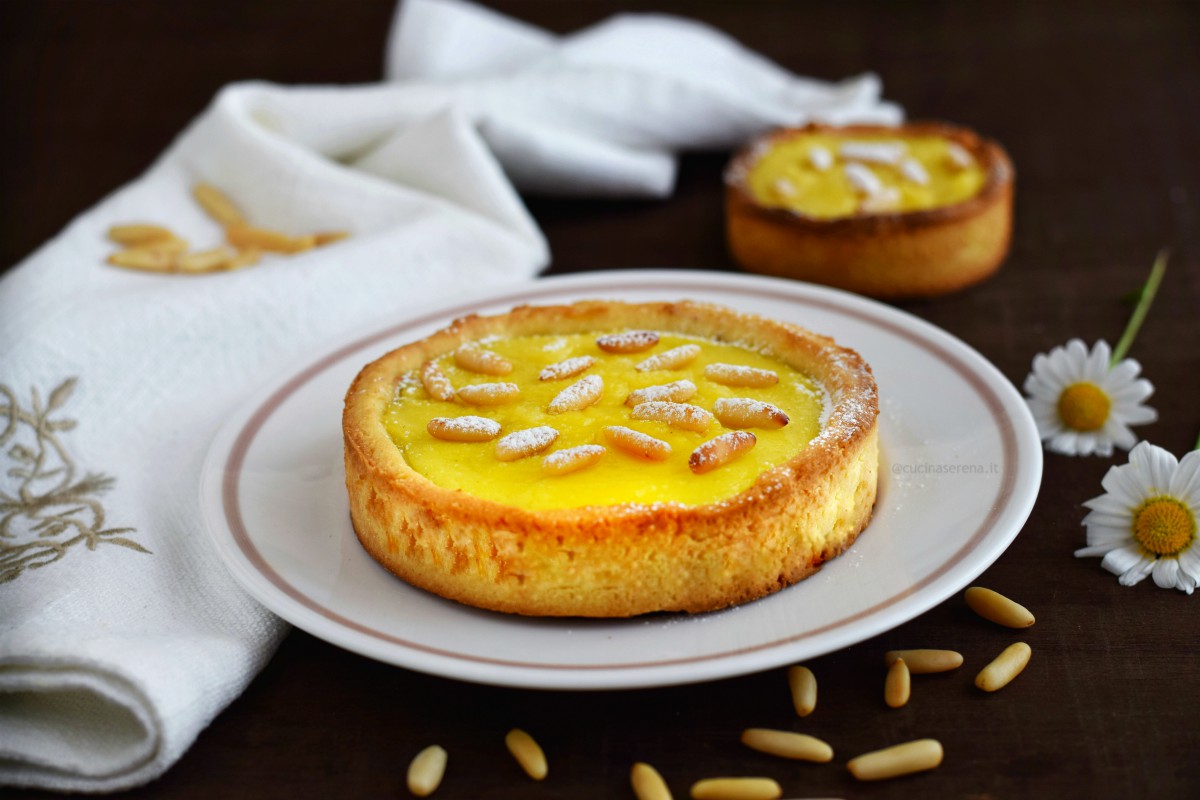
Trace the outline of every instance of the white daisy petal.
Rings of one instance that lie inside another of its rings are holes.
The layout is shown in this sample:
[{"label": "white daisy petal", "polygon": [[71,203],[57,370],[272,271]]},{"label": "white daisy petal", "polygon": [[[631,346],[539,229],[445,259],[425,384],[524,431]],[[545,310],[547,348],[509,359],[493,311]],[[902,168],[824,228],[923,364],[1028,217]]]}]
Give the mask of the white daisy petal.
[{"label": "white daisy petal", "polygon": [[1141,365],[1134,359],[1127,358],[1112,367],[1105,379],[1105,383],[1104,388],[1109,389],[1133,382],[1141,371]]},{"label": "white daisy petal", "polygon": [[1179,570],[1177,561],[1173,558],[1158,558],[1154,564],[1152,573],[1155,584],[1161,588],[1175,588],[1177,575]]},{"label": "white daisy petal", "polygon": [[1102,438],[1091,435],[1094,441],[1093,450],[1094,453],[1103,457],[1110,457],[1114,451],[1113,442],[1106,438]]},{"label": "white daisy petal", "polygon": [[1076,444],[1078,436],[1075,432],[1065,431],[1054,435],[1047,442],[1046,447],[1053,452],[1073,456],[1078,454],[1077,446]]},{"label": "white daisy petal", "polygon": [[1181,573],[1187,574],[1192,580],[1195,585],[1200,585],[1200,552],[1198,552],[1196,542],[1191,547],[1179,555],[1178,560]]},{"label": "white daisy petal", "polygon": [[1121,517],[1126,520],[1132,520],[1132,510],[1130,504],[1111,494],[1106,493],[1086,501],[1083,505],[1093,511],[1099,513],[1112,515]]},{"label": "white daisy petal", "polygon": [[1057,408],[1057,404],[1063,388],[1050,386],[1040,381],[1034,380],[1026,383],[1025,390],[1030,396],[1029,400],[1031,403],[1036,402],[1042,407],[1053,410]]},{"label": "white daisy petal", "polygon": [[1200,450],[1193,450],[1184,456],[1180,461],[1177,468],[1171,478],[1168,488],[1168,493],[1172,496],[1188,502],[1193,506],[1193,511],[1200,502]]},{"label": "white daisy petal", "polygon": [[1084,375],[1086,379],[1098,385],[1103,385],[1108,372],[1110,355],[1109,349],[1106,343],[1102,341],[1097,341],[1087,359]]},{"label": "white daisy petal", "polygon": [[1126,586],[1132,586],[1138,584],[1148,576],[1153,568],[1154,560],[1146,558],[1142,561],[1119,577],[1119,584]]},{"label": "white daisy petal", "polygon": [[1088,522],[1087,541],[1089,545],[1097,545],[1107,542],[1113,542],[1117,543],[1130,541],[1131,530],[1128,526],[1122,527]]},{"label": "white daisy petal", "polygon": [[1115,411],[1113,418],[1119,417],[1121,422],[1127,425],[1136,425],[1147,424],[1155,422],[1158,418],[1156,410],[1147,406],[1135,406],[1128,408],[1118,406]]},{"label": "white daisy petal", "polygon": [[1139,379],[1132,382],[1128,382],[1105,388],[1106,393],[1119,404],[1124,403],[1140,403],[1154,394],[1153,384],[1148,379]]},{"label": "white daisy petal", "polygon": [[1102,487],[1118,501],[1131,509],[1141,504],[1146,498],[1144,487],[1141,482],[1137,480],[1137,473],[1128,465],[1121,465],[1110,468],[1101,482]]},{"label": "white daisy petal", "polygon": [[1185,592],[1190,595],[1193,593],[1197,585],[1197,581],[1188,574],[1180,570],[1177,580],[1177,588]]},{"label": "white daisy petal", "polygon": [[1047,413],[1035,413],[1035,420],[1040,432],[1044,431],[1050,435],[1056,434],[1065,430],[1065,429],[1056,413],[1051,412]]},{"label": "white daisy petal", "polygon": [[1059,360],[1043,354],[1038,354],[1032,362],[1032,377],[1041,382],[1055,392],[1059,392],[1065,387],[1063,375],[1067,374],[1059,364]]},{"label": "white daisy petal", "polygon": [[1127,425],[1117,420],[1115,416],[1109,418],[1105,425],[1104,430],[1105,435],[1117,446],[1127,450],[1131,449],[1138,441],[1137,437]]},{"label": "white daisy petal", "polygon": [[1101,564],[1102,567],[1113,574],[1122,575],[1138,565],[1143,559],[1140,549],[1133,544],[1111,550],[1105,556]]},{"label": "white daisy petal", "polygon": [[1082,340],[1077,338],[1069,340],[1064,350],[1065,356],[1068,362],[1072,367],[1076,368],[1077,374],[1086,366],[1089,353],[1086,346]]},{"label": "white daisy petal", "polygon": [[1152,445],[1148,445],[1144,452],[1143,460],[1146,466],[1146,478],[1150,492],[1155,495],[1166,493],[1169,488],[1172,476],[1178,466],[1178,462],[1174,455],[1163,448]]}]

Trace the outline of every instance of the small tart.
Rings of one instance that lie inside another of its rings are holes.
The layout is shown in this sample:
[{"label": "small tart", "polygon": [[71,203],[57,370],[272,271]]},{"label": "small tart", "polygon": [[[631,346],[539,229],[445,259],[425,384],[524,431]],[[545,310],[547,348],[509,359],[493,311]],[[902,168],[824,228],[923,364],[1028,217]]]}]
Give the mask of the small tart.
[{"label": "small tart", "polygon": [[[429,337],[394,350],[362,369],[347,393],[343,419],[347,484],[354,527],[366,552],[403,580],[444,597],[487,609],[528,615],[622,617],[657,611],[704,612],[755,599],[805,578],[850,545],[870,519],[876,493],[878,401],[871,370],[856,353],[799,327],[706,304],[590,301],[565,306],[519,307],[504,315],[465,317]],[[485,346],[514,364],[506,378],[522,390],[514,402],[483,409],[430,395],[421,378],[432,361],[453,384],[492,379],[454,369],[453,354],[465,345]],[[626,403],[635,390],[668,384],[689,388],[688,401],[646,400],[695,410],[712,421],[702,429],[673,426]],[[438,440],[425,430],[429,420],[484,415],[500,423],[498,440]],[[751,410],[766,406],[787,412],[787,425],[764,424],[747,431],[726,428],[710,413],[720,398]],[[771,386],[729,386],[703,377],[712,364],[776,371],[780,380]],[[656,343],[635,353],[606,352],[596,340],[636,332],[654,332]],[[701,353],[684,365],[650,371],[636,369],[649,357],[688,345]],[[586,356],[595,360],[586,370],[557,381],[539,379],[548,367]],[[583,398],[574,408],[551,414],[549,403],[564,393]],[[703,470],[688,462],[706,444]]]},{"label": "small tart", "polygon": [[911,123],[896,127],[874,126],[831,127],[819,125],[775,131],[747,145],[731,161],[725,173],[727,239],[733,257],[745,270],[821,283],[880,298],[897,299],[943,295],[980,282],[996,271],[1006,257],[1011,237],[1014,170],[1002,146],[963,128],[937,123]]}]

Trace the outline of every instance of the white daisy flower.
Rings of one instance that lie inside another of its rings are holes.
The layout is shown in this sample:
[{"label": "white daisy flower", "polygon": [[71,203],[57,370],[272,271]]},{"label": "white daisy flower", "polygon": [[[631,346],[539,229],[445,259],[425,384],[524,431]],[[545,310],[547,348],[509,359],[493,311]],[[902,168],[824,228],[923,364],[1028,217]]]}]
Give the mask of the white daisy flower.
[{"label": "white daisy flower", "polygon": [[1024,384],[1024,389],[1040,435],[1049,450],[1067,455],[1090,455],[1111,456],[1115,445],[1128,450],[1138,441],[1129,426],[1155,422],[1158,413],[1152,408],[1141,403],[1153,393],[1153,385],[1144,378],[1136,378],[1142,369],[1136,360],[1125,359],[1111,365],[1111,351],[1105,340],[1098,341],[1089,353],[1082,340],[1072,339],[1066,345],[1036,356]]},{"label": "white daisy flower", "polygon": [[1076,557],[1103,556],[1102,567],[1118,576],[1121,585],[1132,586],[1151,574],[1158,587],[1174,587],[1191,594],[1200,582],[1200,546],[1197,535],[1197,521],[1200,517],[1200,451],[1194,450],[1178,461],[1170,452],[1144,441],[1131,450],[1128,464],[1111,467],[1101,483],[1106,493],[1083,504],[1091,510],[1082,522],[1087,528],[1087,547],[1077,550]]}]

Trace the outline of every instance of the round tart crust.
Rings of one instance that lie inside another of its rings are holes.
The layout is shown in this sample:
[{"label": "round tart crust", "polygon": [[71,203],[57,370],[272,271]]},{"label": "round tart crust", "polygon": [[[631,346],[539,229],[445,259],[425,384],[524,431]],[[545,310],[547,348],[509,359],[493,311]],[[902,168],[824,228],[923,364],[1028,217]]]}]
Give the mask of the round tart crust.
[{"label": "round tart crust", "polygon": [[[550,616],[624,617],[657,611],[705,612],[758,598],[805,578],[849,546],[869,521],[876,495],[878,401],[872,371],[857,353],[798,327],[695,302],[635,304],[590,301],[564,306],[520,307],[499,316],[469,316],[424,339],[399,348],[363,368],[347,393],[343,418],[346,473],[352,523],[363,546],[372,557],[408,583],[465,604],[510,613]],[[723,340],[760,350],[812,377],[827,392],[827,415],[819,435],[787,462],[764,472],[749,489],[720,502],[694,506],[668,504],[600,506],[532,511],[440,487],[410,468],[381,421],[403,374],[464,344],[484,337],[614,331],[624,329],[671,331]]]},{"label": "round tart crust", "polygon": [[[927,297],[955,292],[986,279],[999,268],[1008,252],[1011,236],[1015,170],[1000,144],[982,138],[969,130],[940,123],[912,123],[900,126],[849,126],[837,128],[819,125],[778,130],[750,143],[735,155],[725,172],[727,240],[732,256],[739,265],[749,271],[825,284],[888,300]],[[892,213],[864,213],[831,219],[815,219],[786,209],[761,206],[746,188],[746,178],[759,153],[779,141],[810,133],[899,136],[935,136],[957,143],[971,153],[986,175],[979,193],[959,203],[922,210]]]}]

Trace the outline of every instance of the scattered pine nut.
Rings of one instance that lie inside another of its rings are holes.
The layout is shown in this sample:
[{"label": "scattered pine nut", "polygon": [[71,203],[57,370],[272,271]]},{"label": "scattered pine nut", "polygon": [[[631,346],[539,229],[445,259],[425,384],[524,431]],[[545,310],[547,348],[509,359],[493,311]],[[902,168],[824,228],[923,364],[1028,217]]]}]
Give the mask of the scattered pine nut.
[{"label": "scattered pine nut", "polygon": [[789,424],[790,419],[786,413],[772,404],[748,398],[719,398],[714,402],[713,411],[716,418],[726,427],[739,429],[752,427],[771,430],[781,428]]},{"label": "scattered pine nut", "polygon": [[599,401],[603,395],[604,385],[603,379],[598,375],[589,375],[562,390],[550,402],[546,411],[551,414],[560,414],[569,411],[583,410]]},{"label": "scattered pine nut", "polygon": [[599,445],[580,445],[552,453],[544,458],[542,464],[543,472],[550,475],[563,475],[581,470],[594,464],[605,454],[606,448]]},{"label": "scattered pine nut", "polygon": [[420,377],[423,388],[432,399],[445,402],[453,400],[456,395],[455,388],[450,380],[441,369],[434,359],[429,359],[422,366]]},{"label": "scattered pine nut", "polygon": [[227,247],[222,246],[208,250],[184,254],[179,257],[177,262],[179,270],[186,273],[202,273],[226,270],[229,264],[235,256],[234,251]]},{"label": "scattered pine nut", "polygon": [[555,381],[573,377],[592,367],[597,362],[594,357],[585,355],[571,358],[549,365],[541,370],[539,374],[539,381]]},{"label": "scattered pine nut", "polygon": [[693,800],[775,800],[782,796],[782,788],[774,779],[759,777],[723,777],[703,779],[693,784],[690,791]]},{"label": "scattered pine nut", "polygon": [[1018,642],[1009,646],[976,675],[975,685],[983,691],[994,692],[1004,687],[1023,671],[1029,662],[1032,654],[1031,648],[1027,643]]},{"label": "scattered pine nut", "polygon": [[226,228],[226,240],[237,249],[257,248],[266,251],[288,254],[293,254],[312,249],[315,245],[315,237],[311,234],[294,237],[276,230],[253,226],[242,222],[230,224]]},{"label": "scattered pine nut", "polygon": [[785,731],[760,728],[749,728],[742,733],[741,742],[748,747],[761,752],[785,758],[821,763],[832,761],[834,753],[832,747],[824,741],[810,735]]},{"label": "scattered pine nut", "polygon": [[334,243],[350,237],[350,233],[346,231],[323,231],[313,234],[314,240],[314,246],[319,247]]},{"label": "scattered pine nut", "polygon": [[609,442],[623,451],[649,460],[660,461],[666,460],[670,456],[672,449],[669,443],[648,435],[623,426],[609,426],[604,429],[605,435]]},{"label": "scattered pine nut", "polygon": [[257,264],[261,260],[262,252],[261,248],[251,247],[247,247],[239,250],[236,256],[231,259],[226,268],[232,270]]},{"label": "scattered pine nut", "polygon": [[427,426],[427,432],[435,438],[447,441],[466,442],[480,442],[489,441],[498,436],[501,430],[501,424],[488,418],[467,415],[454,418],[438,417],[430,420]]},{"label": "scattered pine nut", "polygon": [[499,354],[476,345],[466,345],[456,350],[454,354],[455,363],[461,368],[476,373],[500,376],[510,374],[513,370],[513,366],[509,361]]},{"label": "scattered pine nut", "polygon": [[755,446],[757,440],[753,434],[743,431],[734,431],[716,437],[702,444],[693,451],[689,457],[688,466],[694,474],[704,474],[727,464],[746,453]]},{"label": "scattered pine nut", "polygon": [[526,773],[535,780],[541,780],[545,778],[548,772],[548,766],[543,750],[533,738],[523,730],[514,728],[507,733],[505,739],[506,747]]},{"label": "scattered pine nut", "polygon": [[910,698],[911,690],[911,681],[909,668],[903,658],[898,658],[889,667],[885,681],[885,703],[891,708],[900,708],[907,704]]},{"label": "scattered pine nut", "polygon": [[705,367],[704,376],[708,379],[719,384],[732,387],[742,387],[763,388],[777,384],[779,380],[777,373],[773,371],[746,366],[721,363],[714,363]]},{"label": "scattered pine nut", "polygon": [[539,426],[514,432],[506,435],[497,442],[495,454],[497,459],[501,461],[514,461],[534,455],[548,449],[557,439],[560,433],[555,429],[548,426]]},{"label": "scattered pine nut", "polygon": [[863,754],[849,761],[847,766],[852,775],[860,781],[871,781],[891,778],[936,768],[942,761],[944,753],[941,743],[933,739],[920,739]]},{"label": "scattered pine nut", "polygon": [[517,384],[508,382],[501,382],[497,383],[485,383],[463,386],[457,390],[457,397],[464,402],[469,404],[490,406],[506,404],[516,400],[520,394],[520,390]]},{"label": "scattered pine nut", "polygon": [[964,598],[968,606],[981,617],[1002,626],[1018,629],[1032,626],[1035,622],[1034,616],[1023,606],[995,591],[978,586],[972,586],[965,591]]},{"label": "scattered pine nut", "polygon": [[634,406],[631,416],[636,420],[645,420],[662,422],[674,428],[699,432],[706,431],[713,421],[713,415],[706,410],[690,404],[661,401],[648,401]]},{"label": "scattered pine nut", "polygon": [[925,674],[949,671],[957,668],[963,664],[963,658],[960,653],[950,650],[929,649],[889,650],[885,655],[885,665],[890,667],[896,660],[903,659],[907,665],[911,674]]},{"label": "scattered pine nut", "polygon": [[448,757],[447,750],[437,745],[431,745],[418,753],[410,763],[407,774],[407,785],[410,792],[415,796],[424,797],[433,793],[440,784],[445,772]]},{"label": "scattered pine nut", "polygon": [[689,365],[701,354],[701,348],[695,344],[687,344],[653,355],[636,365],[637,371],[677,370]]},{"label": "scattered pine nut", "polygon": [[602,350],[609,353],[624,354],[640,352],[647,350],[655,346],[659,341],[659,335],[652,331],[629,331],[621,333],[601,336],[596,341],[597,346]]},{"label": "scattered pine nut", "polygon": [[161,272],[172,272],[175,268],[175,253],[152,246],[142,246],[144,247],[129,248],[110,254],[107,259],[107,263],[117,266],[144,271]]},{"label": "scattered pine nut", "polygon": [[196,201],[213,220],[225,227],[246,223],[246,218],[238,207],[224,192],[209,184],[200,183],[193,187],[193,196]]},{"label": "scattered pine nut", "polygon": [[812,713],[817,703],[817,682],[813,672],[805,666],[796,665],[789,668],[787,675],[788,682],[795,710],[798,716],[805,717]]},{"label": "scattered pine nut", "polygon": [[173,232],[164,227],[151,224],[127,224],[111,226],[107,233],[109,239],[125,247],[139,247],[170,239],[177,238]]},{"label": "scattered pine nut", "polygon": [[646,402],[661,401],[682,403],[692,398],[697,393],[697,388],[692,381],[684,379],[666,384],[652,386],[632,391],[626,398],[625,404],[632,407]]},{"label": "scattered pine nut", "polygon": [[631,767],[630,779],[631,785],[637,800],[672,800],[672,796],[665,782],[659,773],[649,764],[642,762],[638,762]]}]

